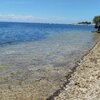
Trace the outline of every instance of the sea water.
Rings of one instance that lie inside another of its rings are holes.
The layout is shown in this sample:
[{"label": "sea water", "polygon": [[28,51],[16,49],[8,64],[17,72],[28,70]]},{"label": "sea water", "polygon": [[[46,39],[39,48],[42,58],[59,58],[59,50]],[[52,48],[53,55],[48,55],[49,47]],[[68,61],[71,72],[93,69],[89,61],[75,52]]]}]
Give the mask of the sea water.
[{"label": "sea water", "polygon": [[3,65],[7,65],[5,64],[12,66],[16,69],[20,68],[21,69],[31,65],[33,65],[36,67],[43,65],[47,65],[50,64],[54,66],[55,67],[62,67],[67,64],[68,61],[72,59],[73,59],[74,56],[78,56],[84,51],[85,51],[96,43],[96,34],[90,32],[94,30],[94,28],[93,26],[81,25],[74,25],[56,24],[50,24],[32,23],[2,23],[4,22],[0,23],[0,64]]},{"label": "sea water", "polygon": [[[93,25],[81,25],[53,24],[33,23],[19,23],[1,22],[0,25],[0,76],[4,75],[4,76],[20,72],[21,76],[20,76],[16,74],[16,77],[12,77],[17,80],[19,79],[27,82],[26,83],[26,84],[33,82],[37,82],[38,85],[37,81],[41,80],[45,80],[50,82],[50,84],[54,84],[58,85],[57,81],[58,82],[63,81],[63,77],[65,77],[70,69],[74,67],[76,62],[89,50],[95,45],[100,36],[96,33],[90,32],[95,30]],[[7,84],[9,83],[10,79],[9,79]]]}]

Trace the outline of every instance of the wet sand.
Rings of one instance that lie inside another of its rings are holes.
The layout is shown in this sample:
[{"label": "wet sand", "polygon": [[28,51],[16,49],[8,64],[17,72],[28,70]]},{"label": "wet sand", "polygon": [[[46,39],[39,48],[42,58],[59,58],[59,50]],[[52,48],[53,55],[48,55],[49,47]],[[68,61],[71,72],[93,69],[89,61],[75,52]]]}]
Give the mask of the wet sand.
[{"label": "wet sand", "polygon": [[100,42],[98,42],[94,48],[89,52],[89,54],[84,57],[81,63],[79,63],[79,65],[76,69],[76,71],[72,74],[70,80],[69,78],[69,83],[67,84],[66,85],[59,95],[54,98],[54,100],[100,100]]}]

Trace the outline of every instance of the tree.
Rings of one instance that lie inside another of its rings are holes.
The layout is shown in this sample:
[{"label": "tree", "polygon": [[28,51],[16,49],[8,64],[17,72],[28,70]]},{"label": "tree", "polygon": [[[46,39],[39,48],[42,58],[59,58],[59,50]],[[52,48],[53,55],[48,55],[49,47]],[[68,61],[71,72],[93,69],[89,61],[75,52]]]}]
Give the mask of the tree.
[{"label": "tree", "polygon": [[95,16],[93,20],[94,24],[95,22],[95,27],[98,31],[99,33],[100,31],[100,16]]},{"label": "tree", "polygon": [[83,21],[78,23],[79,24],[85,24],[88,25],[92,23],[87,21]]}]

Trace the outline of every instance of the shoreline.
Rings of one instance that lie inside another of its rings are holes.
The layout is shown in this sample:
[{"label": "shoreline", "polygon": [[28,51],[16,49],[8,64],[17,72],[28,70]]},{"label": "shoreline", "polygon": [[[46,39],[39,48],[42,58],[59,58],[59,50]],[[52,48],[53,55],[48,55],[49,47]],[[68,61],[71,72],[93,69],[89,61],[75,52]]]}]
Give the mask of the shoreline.
[{"label": "shoreline", "polygon": [[[81,88],[83,87],[78,85],[80,85],[80,82],[81,81],[76,82],[77,79],[78,81],[81,77],[86,77],[86,75],[84,75],[82,76],[80,72],[79,72],[80,70],[84,71],[84,68],[83,69],[84,66],[82,65],[90,63],[89,62],[89,60],[87,63],[87,60],[91,59],[89,58],[93,59],[92,58],[91,56],[95,57],[92,55],[97,55],[97,52],[100,48],[100,40],[98,40],[96,44],[82,57],[80,61],[78,61],[76,66],[74,68],[71,73],[70,72],[67,80],[67,81],[64,86],[60,91],[59,89],[59,93],[55,95],[53,95],[46,100],[78,100],[76,99],[81,100],[85,100],[83,99],[87,100],[94,100],[94,98],[92,99],[91,95],[89,98],[87,98],[83,97],[85,96],[81,97],[79,95],[75,93],[77,90],[78,90],[78,94],[81,90],[83,92],[84,91],[86,90],[84,89],[82,90],[77,89],[81,87]],[[87,68],[85,70],[89,67],[89,65],[84,67]],[[93,60],[97,60],[100,58],[96,58]],[[98,63],[100,63],[100,61],[98,61],[97,64],[99,67]],[[91,67],[93,68],[92,71],[94,71],[94,67],[93,69],[94,66]],[[99,96],[99,99],[96,98],[95,100],[99,100],[100,98]],[[76,89],[75,91],[75,86],[78,86]],[[92,74],[93,73],[90,73],[90,78]],[[72,95],[72,91],[74,91],[73,93]],[[81,84],[85,84],[83,83],[81,83]],[[85,94],[84,92],[83,94]],[[79,96],[79,98],[77,97]],[[99,75],[98,76],[99,78]]]},{"label": "shoreline", "polygon": [[[61,94],[65,89],[66,91],[66,85],[70,83],[69,79],[73,76],[72,75],[76,70],[76,69],[82,62],[83,57],[87,55],[94,47],[98,42],[100,39],[96,37],[98,36],[97,34],[95,38],[96,38],[96,40],[95,42],[88,50],[84,49],[86,51],[80,54],[82,55],[78,57],[76,55],[77,59],[71,61],[75,61],[74,65],[71,65],[74,67],[69,67],[69,69],[70,70],[64,69],[67,68],[67,64],[63,69],[63,67],[59,67],[55,68],[52,66],[45,66],[43,67],[48,67],[44,70],[36,70],[34,73],[33,67],[28,66],[27,68],[29,68],[28,70],[24,70],[10,73],[9,75],[0,77],[1,78],[0,81],[0,98],[6,100],[6,97],[9,100],[11,99],[16,100],[14,99],[23,100],[29,100],[34,98],[34,100],[54,100],[54,98]],[[35,75],[39,75],[41,74],[42,76],[36,78]],[[69,66],[70,66],[70,64],[68,65]]]},{"label": "shoreline", "polygon": [[[66,88],[69,84],[70,83],[70,80],[72,78],[73,74],[77,71],[77,68],[80,68],[81,65],[82,65],[82,63],[84,62],[84,58],[87,57],[96,48],[96,46],[98,46],[100,44],[100,40],[97,40],[96,44],[92,48],[90,48],[90,50],[87,51],[80,59],[80,60],[76,62],[76,65],[75,65],[76,66],[71,69],[71,72],[69,72],[67,76],[65,76],[66,77],[66,82],[63,84],[62,87],[52,94],[52,95],[48,97],[46,100],[56,100],[55,98],[60,96],[59,95],[62,93],[62,91],[64,91],[65,90],[66,91]],[[60,98],[59,100],[61,100]],[[66,99],[63,99],[66,100]],[[58,100],[58,99],[57,99]]]},{"label": "shoreline", "polygon": [[[65,89],[67,83],[68,85],[69,81],[68,79],[70,78],[74,70],[76,70],[77,65],[78,67],[78,62],[79,64],[81,60],[79,62],[79,59],[78,59],[75,64],[76,67],[72,67],[72,72],[70,69],[68,74],[66,71],[65,71],[66,73],[64,74],[64,72],[62,73],[66,76],[62,77],[64,76],[61,76],[59,79],[63,79],[61,81],[57,81],[57,78],[56,81],[52,81],[52,84],[50,83],[51,81],[50,77],[48,81],[48,78],[44,79],[46,78],[44,76],[43,79],[39,78],[41,79],[37,79],[35,83],[31,83],[30,85],[30,81],[27,82],[28,79],[31,79],[26,76],[31,75],[27,73],[27,71],[25,72],[11,73],[11,75],[6,79],[5,77],[4,80],[2,78],[1,82],[3,82],[7,81],[11,83],[12,84],[8,84],[7,86],[2,85],[4,86],[1,85],[0,88],[1,95],[0,93],[1,98],[4,98],[5,96],[5,94],[8,99],[9,100],[12,98],[14,99],[12,100],[15,100],[15,98],[18,98],[18,100],[27,100],[25,99],[29,100],[34,98],[34,100],[53,100],[52,98],[56,97],[57,96],[61,93],[62,90],[66,90]],[[82,57],[84,56],[90,51],[88,50],[84,55],[80,57],[80,59],[84,58]],[[16,77],[18,76],[18,75],[23,75],[21,76],[25,78]],[[61,74],[63,70],[62,69],[62,67],[59,72],[61,71],[61,72],[60,74],[63,75]],[[29,71],[32,75],[34,74],[32,73],[30,72],[34,72],[33,71]],[[95,44],[90,48],[91,49],[93,48]],[[4,89],[3,88],[3,87],[7,88],[6,90]],[[51,73],[51,69],[49,69],[48,70],[49,73],[49,71],[50,70]],[[20,78],[19,80],[17,79],[16,81],[16,78]],[[22,95],[24,95],[24,97],[20,96]],[[52,70],[55,71],[56,71],[56,69]],[[48,73],[44,75],[48,76],[47,75]],[[49,75],[54,74],[52,73]],[[53,75],[51,76],[55,77]],[[59,77],[58,74],[57,77]],[[27,84],[25,83],[26,81],[27,83]],[[49,89],[53,88],[52,89],[52,90]],[[6,99],[7,98],[3,99],[6,100]],[[13,82],[11,81],[14,80]],[[67,79],[68,81],[66,82]],[[39,72],[40,74],[40,71]],[[23,74],[24,73],[26,74]],[[20,95],[19,94],[20,92]]]}]

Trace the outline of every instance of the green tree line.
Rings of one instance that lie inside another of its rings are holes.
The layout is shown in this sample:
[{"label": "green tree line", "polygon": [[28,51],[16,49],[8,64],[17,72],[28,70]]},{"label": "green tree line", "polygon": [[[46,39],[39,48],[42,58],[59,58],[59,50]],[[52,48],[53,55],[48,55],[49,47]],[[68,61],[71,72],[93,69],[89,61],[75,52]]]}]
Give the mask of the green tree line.
[{"label": "green tree line", "polygon": [[100,16],[95,16],[93,20],[93,22],[95,23],[95,27],[99,33],[100,31]]}]

